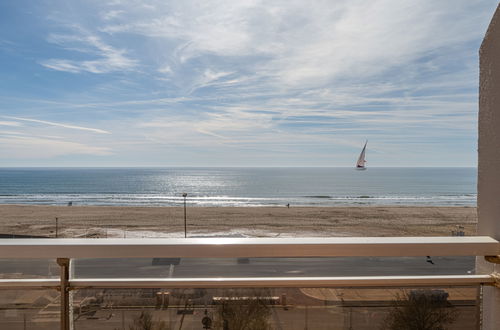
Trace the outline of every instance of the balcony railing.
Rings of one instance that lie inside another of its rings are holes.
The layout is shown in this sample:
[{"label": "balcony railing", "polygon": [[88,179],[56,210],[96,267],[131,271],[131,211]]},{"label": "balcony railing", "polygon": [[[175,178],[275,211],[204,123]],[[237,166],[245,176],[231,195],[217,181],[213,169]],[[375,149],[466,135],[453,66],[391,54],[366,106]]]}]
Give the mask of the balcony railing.
[{"label": "balcony railing", "polygon": [[0,279],[0,289],[35,289],[48,288],[57,289],[64,293],[61,297],[61,329],[70,329],[70,290],[78,289],[109,288],[240,288],[295,287],[299,288],[314,287],[328,288],[337,287],[376,287],[431,286],[499,285],[494,274],[448,275],[372,276],[324,277],[247,277],[161,278],[87,278],[73,277],[71,273],[71,260],[83,258],[225,258],[254,258],[339,257],[396,257],[439,256],[474,256],[487,257],[491,261],[495,261],[500,253],[500,243],[495,239],[484,236],[475,237],[360,237],[338,238],[198,238],[176,239],[0,239],[0,259],[57,259],[60,269],[60,278],[12,279]]}]

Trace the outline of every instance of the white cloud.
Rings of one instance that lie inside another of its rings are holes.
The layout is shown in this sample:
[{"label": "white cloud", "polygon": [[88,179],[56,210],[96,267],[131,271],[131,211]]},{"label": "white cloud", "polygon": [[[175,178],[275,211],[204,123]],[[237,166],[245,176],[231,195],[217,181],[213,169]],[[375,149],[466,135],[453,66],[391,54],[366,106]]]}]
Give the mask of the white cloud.
[{"label": "white cloud", "polygon": [[8,118],[22,121],[36,123],[65,128],[70,129],[81,130],[88,131],[101,134],[112,134],[108,131],[107,131],[100,129],[86,127],[67,124],[48,121],[34,119],[28,118],[23,118],[11,116],[3,116],[4,118]]},{"label": "white cloud", "polygon": [[107,20],[112,20],[120,16],[120,15],[124,14],[124,11],[122,10],[112,10],[105,12],[101,13],[101,15],[102,19]]},{"label": "white cloud", "polygon": [[49,37],[48,41],[60,45],[68,50],[93,54],[98,57],[97,59],[87,60],[61,59],[56,58],[40,61],[40,64],[48,68],[59,71],[64,71],[72,73],[89,72],[99,74],[117,71],[128,71],[134,69],[137,65],[137,61],[126,56],[126,50],[115,48],[104,42],[98,36],[87,33],[83,33],[83,35],[58,35],[54,34]]},{"label": "white cloud", "polygon": [[5,126],[18,127],[22,126],[22,123],[17,122],[13,121],[0,121],[0,126]]},{"label": "white cloud", "polygon": [[[226,1],[214,0],[201,3],[188,1],[178,2],[155,2],[155,10],[139,11],[125,15],[120,22],[104,25],[100,30],[115,35],[127,33],[138,34],[152,39],[163,40],[170,48],[172,42],[178,45],[174,53],[178,64],[186,63],[189,59],[211,54],[219,56],[264,57],[255,64],[252,60],[240,64],[269,79],[295,86],[300,84],[317,85],[336,79],[355,78],[361,79],[407,63],[438,49],[470,40],[478,36],[478,28],[472,28],[479,18],[475,15],[470,15],[471,3],[463,1],[454,6],[432,1],[389,0],[361,1],[317,1],[310,3],[299,1]],[[123,8],[135,5],[134,1],[124,4]]]},{"label": "white cloud", "polygon": [[171,66],[167,64],[166,64],[162,66],[158,69],[158,72],[166,74],[170,74],[173,73]]},{"label": "white cloud", "polygon": [[111,153],[110,149],[103,147],[96,147],[74,142],[56,140],[40,137],[10,136],[6,137],[0,135],[0,145],[3,154],[15,159],[44,159],[64,155],[75,155],[79,154],[101,156],[110,155]]}]

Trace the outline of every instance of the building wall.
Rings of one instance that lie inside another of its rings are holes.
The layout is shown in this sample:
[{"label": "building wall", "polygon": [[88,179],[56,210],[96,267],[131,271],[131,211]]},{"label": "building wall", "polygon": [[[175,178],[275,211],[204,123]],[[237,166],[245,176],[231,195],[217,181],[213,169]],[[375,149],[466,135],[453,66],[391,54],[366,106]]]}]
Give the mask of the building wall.
[{"label": "building wall", "polygon": [[[478,155],[478,234],[492,237],[500,241],[500,4],[493,17],[480,49],[480,75],[479,98],[479,132]],[[492,287],[485,287],[483,297],[483,329],[500,329],[500,289]],[[490,264],[481,259],[477,263],[478,271],[487,273],[500,272],[500,265]]]}]

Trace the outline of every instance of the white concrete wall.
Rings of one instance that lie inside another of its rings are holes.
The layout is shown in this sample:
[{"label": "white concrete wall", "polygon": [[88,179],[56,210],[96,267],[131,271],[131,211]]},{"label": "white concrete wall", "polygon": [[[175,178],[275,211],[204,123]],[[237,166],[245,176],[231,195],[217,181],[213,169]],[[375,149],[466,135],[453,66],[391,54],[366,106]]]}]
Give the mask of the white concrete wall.
[{"label": "white concrete wall", "polygon": [[[500,239],[500,6],[499,4],[480,48],[480,76],[479,99],[479,136],[478,159],[478,234],[490,236],[498,240]],[[500,330],[500,289],[492,287],[484,287],[483,306],[483,330]],[[479,259],[477,265],[478,271],[490,273],[500,271],[500,265],[495,265]]]}]

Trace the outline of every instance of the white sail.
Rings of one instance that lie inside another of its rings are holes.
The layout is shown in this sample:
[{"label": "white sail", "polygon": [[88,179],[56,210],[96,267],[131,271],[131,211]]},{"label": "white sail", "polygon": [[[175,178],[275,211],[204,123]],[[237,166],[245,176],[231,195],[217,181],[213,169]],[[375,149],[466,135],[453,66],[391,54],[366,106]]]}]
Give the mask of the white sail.
[{"label": "white sail", "polygon": [[367,141],[366,141],[364,146],[361,152],[357,162],[356,164],[356,168],[359,169],[363,169],[367,168],[365,166],[366,161],[365,158],[365,153],[366,149]]}]

